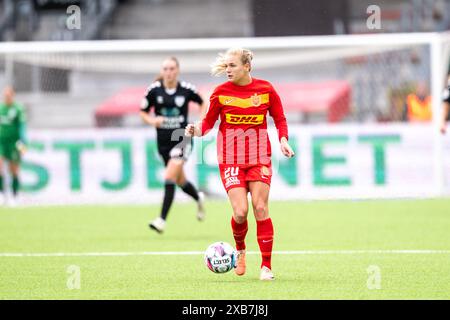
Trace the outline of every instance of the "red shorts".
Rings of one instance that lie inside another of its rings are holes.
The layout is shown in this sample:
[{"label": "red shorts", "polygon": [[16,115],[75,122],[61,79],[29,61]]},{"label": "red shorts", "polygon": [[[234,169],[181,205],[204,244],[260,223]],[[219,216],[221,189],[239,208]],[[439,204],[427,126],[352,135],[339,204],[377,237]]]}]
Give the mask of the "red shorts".
[{"label": "red shorts", "polygon": [[271,164],[267,165],[239,165],[223,164],[219,164],[219,169],[222,182],[227,192],[231,189],[237,187],[242,187],[248,189],[248,181],[260,181],[265,183],[270,186],[272,174]]}]

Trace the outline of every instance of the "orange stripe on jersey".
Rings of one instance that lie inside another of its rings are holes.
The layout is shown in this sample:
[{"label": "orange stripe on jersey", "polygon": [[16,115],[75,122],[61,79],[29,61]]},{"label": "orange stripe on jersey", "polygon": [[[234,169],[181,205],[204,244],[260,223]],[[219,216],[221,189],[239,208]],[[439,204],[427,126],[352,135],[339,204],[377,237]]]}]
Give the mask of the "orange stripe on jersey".
[{"label": "orange stripe on jersey", "polygon": [[259,95],[255,94],[253,96],[244,99],[242,98],[231,96],[227,96],[219,95],[219,102],[223,105],[227,106],[231,106],[243,108],[256,107],[262,104],[268,103],[269,101],[269,93]]},{"label": "orange stripe on jersey", "polygon": [[264,121],[264,115],[240,115],[228,114],[227,112],[226,117],[226,122],[232,124],[256,124],[254,125],[262,124]]}]

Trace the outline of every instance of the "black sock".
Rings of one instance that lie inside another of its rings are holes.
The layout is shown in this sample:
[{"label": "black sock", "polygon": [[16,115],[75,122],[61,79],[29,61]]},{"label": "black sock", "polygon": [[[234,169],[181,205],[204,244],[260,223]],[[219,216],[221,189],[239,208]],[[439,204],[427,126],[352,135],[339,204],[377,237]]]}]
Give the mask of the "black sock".
[{"label": "black sock", "polygon": [[3,192],[4,190],[4,182],[3,177],[4,176],[0,175],[0,192]]},{"label": "black sock", "polygon": [[185,193],[189,195],[194,199],[197,201],[199,200],[199,197],[197,189],[188,181],[186,181],[186,182],[184,185],[180,186]]},{"label": "black sock", "polygon": [[166,180],[165,185],[165,191],[164,195],[163,204],[161,212],[161,218],[165,220],[167,219],[167,216],[173,201],[175,193],[175,183],[172,181]]},{"label": "black sock", "polygon": [[20,184],[19,182],[19,178],[17,176],[13,176],[12,181],[12,187],[13,195],[16,196],[17,196],[17,195],[19,188]]}]

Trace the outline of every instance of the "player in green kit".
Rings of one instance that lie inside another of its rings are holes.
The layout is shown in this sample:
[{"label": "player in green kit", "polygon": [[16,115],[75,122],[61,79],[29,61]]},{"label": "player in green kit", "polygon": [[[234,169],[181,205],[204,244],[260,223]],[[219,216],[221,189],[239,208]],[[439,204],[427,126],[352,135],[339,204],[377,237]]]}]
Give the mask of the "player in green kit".
[{"label": "player in green kit", "polygon": [[0,103],[0,196],[3,203],[5,203],[6,197],[3,173],[3,164],[6,160],[9,165],[9,171],[11,175],[11,188],[13,197],[9,199],[8,204],[12,206],[16,206],[16,200],[19,188],[19,172],[21,156],[25,151],[25,145],[26,141],[25,136],[25,131],[26,127],[24,110],[22,106],[14,101],[15,93],[13,87],[7,86],[3,91],[3,102]]}]

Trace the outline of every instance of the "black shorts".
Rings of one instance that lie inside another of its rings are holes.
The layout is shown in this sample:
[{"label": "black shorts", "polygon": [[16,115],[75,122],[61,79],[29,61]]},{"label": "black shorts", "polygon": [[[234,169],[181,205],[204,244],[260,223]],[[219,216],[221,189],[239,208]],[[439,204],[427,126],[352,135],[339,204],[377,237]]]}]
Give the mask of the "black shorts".
[{"label": "black shorts", "polygon": [[163,160],[165,165],[167,165],[170,159],[179,159],[187,161],[191,153],[193,145],[193,141],[191,137],[183,137],[183,140],[180,142],[164,141],[158,141],[158,151]]}]

